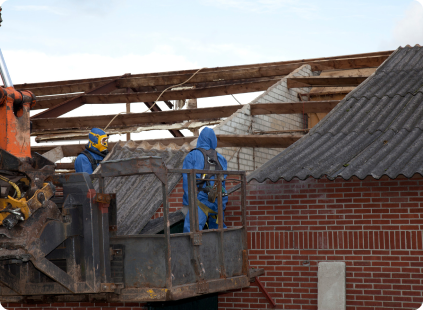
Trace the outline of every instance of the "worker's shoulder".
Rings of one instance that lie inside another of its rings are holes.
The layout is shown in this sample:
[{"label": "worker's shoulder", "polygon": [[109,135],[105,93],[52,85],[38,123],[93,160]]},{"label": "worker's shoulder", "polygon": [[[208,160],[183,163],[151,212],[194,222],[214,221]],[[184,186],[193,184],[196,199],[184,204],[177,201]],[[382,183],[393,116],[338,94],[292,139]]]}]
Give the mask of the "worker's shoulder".
[{"label": "worker's shoulder", "polygon": [[75,162],[78,161],[85,161],[89,162],[89,160],[87,156],[84,152],[80,152],[82,153],[79,153],[75,161]]}]

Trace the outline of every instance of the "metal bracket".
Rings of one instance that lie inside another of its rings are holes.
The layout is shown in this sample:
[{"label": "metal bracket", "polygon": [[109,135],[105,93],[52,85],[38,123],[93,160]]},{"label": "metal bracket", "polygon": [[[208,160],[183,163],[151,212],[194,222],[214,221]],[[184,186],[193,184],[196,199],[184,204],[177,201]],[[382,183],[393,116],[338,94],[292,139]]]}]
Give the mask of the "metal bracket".
[{"label": "metal bracket", "polygon": [[251,283],[255,282],[256,278],[260,276],[265,274],[265,272],[263,268],[255,269],[256,268],[252,268],[248,270],[248,276]]},{"label": "metal bracket", "polygon": [[193,233],[191,236],[192,244],[195,245],[202,245],[202,234],[200,233]]},{"label": "metal bracket", "polygon": [[111,195],[107,194],[97,193],[95,199],[95,201],[99,203],[110,204],[111,199]]},{"label": "metal bracket", "polygon": [[114,292],[117,287],[114,283],[101,283],[101,292]]},{"label": "metal bracket", "polygon": [[107,194],[97,193],[95,199],[95,200],[98,204],[99,210],[100,208],[101,213],[108,213],[108,209],[110,205],[111,197],[111,195]]}]

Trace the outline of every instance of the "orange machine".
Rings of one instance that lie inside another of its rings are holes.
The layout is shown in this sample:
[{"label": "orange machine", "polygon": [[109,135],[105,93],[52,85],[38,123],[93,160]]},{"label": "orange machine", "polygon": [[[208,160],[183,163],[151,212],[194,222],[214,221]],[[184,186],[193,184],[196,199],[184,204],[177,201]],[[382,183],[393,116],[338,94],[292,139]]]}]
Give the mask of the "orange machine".
[{"label": "orange machine", "polygon": [[39,155],[34,158],[31,156],[30,133],[30,109],[36,104],[36,97],[31,91],[19,91],[15,90],[11,80],[2,54],[0,49],[0,74],[5,87],[0,87],[0,200],[0,224],[10,229],[14,227],[19,221],[24,221],[28,219],[36,209],[31,206],[35,203],[39,208],[41,204],[36,195],[42,192],[44,198],[53,196],[52,187],[43,181],[54,171],[54,163],[48,163],[50,167],[45,168],[44,165],[39,163],[45,160]]},{"label": "orange machine", "polygon": [[34,94],[29,91],[17,91],[12,87],[8,87],[6,88],[0,88],[0,148],[19,158],[31,157],[30,140],[30,109],[34,106],[36,102]]},{"label": "orange machine", "polygon": [[18,158],[22,159],[31,157],[30,142],[30,109],[36,104],[36,99],[33,93],[29,91],[18,91],[14,89],[2,52],[0,51],[0,74],[5,88],[0,88],[0,148]]}]

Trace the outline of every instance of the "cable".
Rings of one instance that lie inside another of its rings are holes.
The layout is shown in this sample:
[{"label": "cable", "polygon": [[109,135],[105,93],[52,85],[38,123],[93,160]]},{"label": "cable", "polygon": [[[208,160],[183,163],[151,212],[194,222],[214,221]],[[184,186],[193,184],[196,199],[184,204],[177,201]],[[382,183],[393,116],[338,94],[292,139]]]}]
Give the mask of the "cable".
[{"label": "cable", "polygon": [[[164,93],[168,90],[176,87],[181,86],[185,84],[191,80],[195,75],[205,68],[200,68],[188,79],[184,82],[173,86],[171,86],[162,91],[162,92],[155,101],[153,105],[145,111],[144,111],[140,113],[145,113],[151,110],[156,104]],[[104,129],[104,131],[105,131],[118,115],[119,115],[127,112],[119,112]]]},{"label": "cable", "polygon": [[121,112],[119,113],[115,116],[114,117],[108,124],[104,129],[104,132],[109,126],[116,118],[117,117],[121,114],[125,113],[127,112]]},{"label": "cable", "polygon": [[243,104],[241,103],[234,97],[235,96],[231,94],[232,97],[241,105]]},{"label": "cable", "polygon": [[18,201],[21,197],[21,192],[18,186],[7,178],[2,176],[0,176],[0,180],[2,180],[8,183],[13,186],[17,193],[17,199]]}]

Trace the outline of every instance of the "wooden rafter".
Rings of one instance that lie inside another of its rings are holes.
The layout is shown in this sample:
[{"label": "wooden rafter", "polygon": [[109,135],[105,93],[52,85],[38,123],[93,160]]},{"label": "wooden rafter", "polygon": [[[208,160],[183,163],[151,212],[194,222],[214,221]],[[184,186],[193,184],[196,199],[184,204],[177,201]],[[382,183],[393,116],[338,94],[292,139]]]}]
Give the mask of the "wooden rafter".
[{"label": "wooden rafter", "polygon": [[[306,63],[311,63],[338,69],[377,67],[394,51],[383,51],[381,52],[367,53],[318,58],[266,63],[253,64],[236,66],[219,67],[215,68],[206,68],[201,71],[201,73],[213,73],[221,71],[245,69],[260,67],[278,66],[281,65],[297,64],[302,65]],[[16,89],[30,89],[77,84],[95,83],[109,80],[113,80],[120,77],[118,76],[110,76],[112,77],[107,77],[84,79],[60,81],[19,84],[14,85]],[[190,75],[196,72],[197,68],[191,70],[187,70],[164,72],[141,74],[137,74],[131,75],[131,78],[139,78],[154,77],[174,75]],[[334,60],[336,62],[327,63]],[[94,84],[90,87],[95,87]]]},{"label": "wooden rafter", "polygon": [[[110,77],[90,79],[16,85],[17,89],[28,89],[34,92],[38,97],[38,103],[35,108],[49,109],[34,116],[33,119],[60,116],[84,104],[147,102],[155,101],[164,88],[181,83],[191,76],[197,70],[186,70],[180,71],[132,75],[128,74],[122,77]],[[313,70],[364,68],[378,67],[393,51],[383,52],[312,59],[216,68],[205,68],[193,77],[191,81],[182,88],[166,92],[161,99],[168,102],[170,100],[179,100],[218,96],[259,91],[265,90],[282,77],[304,64],[310,64]],[[322,79],[314,81],[296,80],[288,80],[289,87],[305,87],[320,82],[319,86],[337,85],[339,81],[331,83]],[[130,88],[136,92],[131,94],[110,92],[124,90]],[[343,85],[357,85],[357,81],[347,82],[347,79],[343,79]],[[172,135],[180,136],[179,132]]]},{"label": "wooden rafter", "polygon": [[[160,107],[156,104],[153,103],[155,102],[144,102],[144,103],[151,111],[160,112],[162,111]],[[184,137],[184,136],[180,130],[176,130],[172,129],[173,130],[169,130],[173,137]],[[166,124],[162,122],[161,124]]]},{"label": "wooden rafter", "polygon": [[[83,100],[84,95],[77,95],[77,96],[66,101],[53,106],[42,112],[32,117],[33,118],[41,118],[56,117],[60,116],[81,106],[85,104],[84,98]],[[110,80],[92,89],[87,93],[92,95],[97,94],[108,93],[118,88],[116,83],[121,77],[118,78],[113,80]]]},{"label": "wooden rafter", "polygon": [[[258,81],[238,83],[230,85],[205,87],[206,88],[197,88],[167,91],[162,95],[161,100],[179,100],[201,98],[243,93],[263,91],[274,84],[281,79],[266,79]],[[116,103],[139,102],[154,102],[162,92],[160,91],[153,92],[142,92],[126,94],[103,94],[97,95],[85,94],[80,96],[86,104],[103,104]],[[38,99],[38,103],[44,108],[55,106],[62,101],[61,99],[44,97]]]},{"label": "wooden rafter", "polygon": [[[236,105],[229,106],[168,111],[141,113],[133,113],[117,116],[109,128],[120,128],[139,125],[166,124],[170,124],[178,122],[198,120],[211,120],[228,117],[244,106]],[[72,129],[88,129],[94,127],[104,128],[115,115],[103,115],[101,116],[92,116],[78,117],[58,118],[36,119],[32,120],[33,126],[33,131],[37,133],[44,131]],[[252,115],[283,114],[329,112],[339,101],[333,101],[294,102],[250,104]]]},{"label": "wooden rafter", "polygon": [[358,86],[369,77],[365,76],[353,77],[322,77],[316,76],[314,77],[293,77],[287,79],[287,84],[288,88],[314,87],[326,87],[347,86]]},{"label": "wooden rafter", "polygon": [[[217,81],[231,81],[247,79],[271,77],[287,75],[307,62],[299,62],[301,63],[275,65],[269,66],[261,66],[228,70],[219,70],[208,72],[201,72],[194,76],[187,86],[199,83],[211,83]],[[146,87],[169,86],[180,84],[190,78],[192,74],[173,74],[169,71],[168,75],[149,76],[143,77],[131,76],[119,79],[117,83],[117,88],[133,88]],[[334,69],[366,68],[380,65],[388,56],[374,56],[372,57],[357,58],[347,59],[325,60],[314,62],[310,62],[313,71],[318,71],[329,68]],[[85,83],[78,83],[40,87],[27,87],[26,89],[32,91],[38,96],[83,92],[87,92],[92,89],[110,80],[100,80],[98,81],[92,81]]]}]

